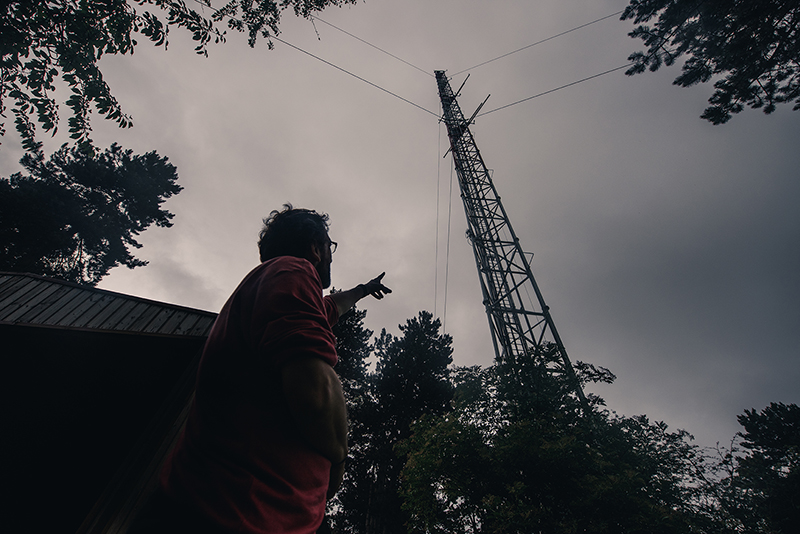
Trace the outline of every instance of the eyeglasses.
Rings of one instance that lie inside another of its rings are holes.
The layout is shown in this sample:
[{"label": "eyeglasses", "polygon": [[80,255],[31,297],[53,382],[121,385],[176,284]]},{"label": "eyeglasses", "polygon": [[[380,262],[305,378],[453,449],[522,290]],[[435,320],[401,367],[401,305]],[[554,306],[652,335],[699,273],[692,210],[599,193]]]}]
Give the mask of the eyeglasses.
[{"label": "eyeglasses", "polygon": [[331,254],[335,253],[338,247],[338,243],[333,241],[330,241],[330,246]]}]

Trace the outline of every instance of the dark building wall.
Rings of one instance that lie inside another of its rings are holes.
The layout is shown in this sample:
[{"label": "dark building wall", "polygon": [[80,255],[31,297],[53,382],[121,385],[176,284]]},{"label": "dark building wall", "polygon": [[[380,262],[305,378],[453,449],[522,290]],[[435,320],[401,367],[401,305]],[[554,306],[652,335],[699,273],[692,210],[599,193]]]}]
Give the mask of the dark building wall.
[{"label": "dark building wall", "polygon": [[6,532],[75,532],[190,363],[202,348],[203,339],[83,331],[2,324],[0,328],[0,350],[3,369],[0,378],[3,412],[2,433],[6,454],[3,460],[4,486],[10,490],[11,500],[2,505],[7,511],[1,520]]}]

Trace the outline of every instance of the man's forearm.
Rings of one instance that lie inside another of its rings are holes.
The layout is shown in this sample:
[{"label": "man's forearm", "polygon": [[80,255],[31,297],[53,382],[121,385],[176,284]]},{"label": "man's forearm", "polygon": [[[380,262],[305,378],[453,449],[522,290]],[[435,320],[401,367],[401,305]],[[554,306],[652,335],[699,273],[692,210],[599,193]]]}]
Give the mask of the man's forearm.
[{"label": "man's forearm", "polygon": [[360,284],[354,288],[349,290],[331,294],[330,296],[336,305],[340,317],[349,310],[360,300],[370,294],[381,300],[386,293],[391,293],[391,290],[382,284],[382,280],[385,274],[384,273],[364,284]]},{"label": "man's forearm", "polygon": [[345,459],[348,451],[347,444],[347,418],[346,405],[340,380],[330,365],[316,357],[306,357],[287,362],[282,369],[282,385],[290,412],[300,433],[309,445],[333,463],[338,464]]},{"label": "man's forearm", "polygon": [[349,310],[360,300],[366,295],[363,284],[352,289],[335,293],[331,293],[330,297],[336,305],[340,317],[343,315]]}]

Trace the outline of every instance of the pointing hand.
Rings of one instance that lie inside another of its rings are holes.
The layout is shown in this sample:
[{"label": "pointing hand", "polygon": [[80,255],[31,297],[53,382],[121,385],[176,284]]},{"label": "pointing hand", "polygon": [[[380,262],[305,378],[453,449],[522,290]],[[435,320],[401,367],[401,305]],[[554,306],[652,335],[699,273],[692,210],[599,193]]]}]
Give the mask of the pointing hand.
[{"label": "pointing hand", "polygon": [[364,292],[364,296],[371,295],[378,299],[382,299],[384,295],[392,292],[392,290],[382,284],[381,280],[385,276],[385,272],[365,284],[360,284]]}]

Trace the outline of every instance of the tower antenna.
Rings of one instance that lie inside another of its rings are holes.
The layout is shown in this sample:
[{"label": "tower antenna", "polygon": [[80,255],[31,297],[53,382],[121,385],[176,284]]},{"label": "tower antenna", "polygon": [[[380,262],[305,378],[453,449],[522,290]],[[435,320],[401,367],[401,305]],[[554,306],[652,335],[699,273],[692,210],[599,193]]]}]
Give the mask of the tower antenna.
[{"label": "tower antenna", "polygon": [[[585,406],[587,401],[549,311],[533,275],[527,256],[521,246],[469,128],[471,119],[466,121],[444,71],[435,71],[443,112],[443,120],[447,129],[468,225],[467,236],[472,246],[478,271],[496,359],[500,364],[510,364],[516,368],[530,361],[546,366],[548,373],[563,376],[572,384],[573,391]],[[535,299],[522,296],[535,294]]]}]

